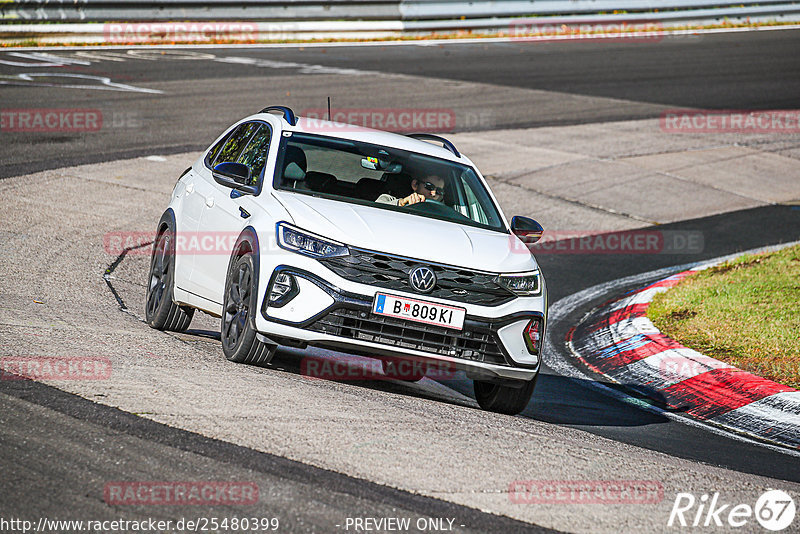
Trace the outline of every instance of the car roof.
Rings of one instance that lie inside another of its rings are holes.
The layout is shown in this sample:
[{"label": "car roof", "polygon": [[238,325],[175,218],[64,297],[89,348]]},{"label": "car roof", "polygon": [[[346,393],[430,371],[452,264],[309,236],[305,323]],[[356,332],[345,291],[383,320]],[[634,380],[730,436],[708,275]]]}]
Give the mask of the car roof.
[{"label": "car roof", "polygon": [[323,136],[365,142],[424,154],[439,158],[474,166],[470,159],[462,154],[458,158],[453,152],[441,146],[400,134],[354,125],[314,118],[298,117],[295,125],[290,124],[276,115],[269,113],[259,113],[247,119],[262,118],[266,115],[278,120],[283,131],[301,132]]}]

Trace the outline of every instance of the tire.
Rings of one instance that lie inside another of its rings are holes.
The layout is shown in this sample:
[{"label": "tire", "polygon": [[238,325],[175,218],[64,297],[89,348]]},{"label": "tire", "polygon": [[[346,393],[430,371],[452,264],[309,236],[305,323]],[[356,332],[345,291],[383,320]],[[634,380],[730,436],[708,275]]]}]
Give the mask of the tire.
[{"label": "tire", "polygon": [[226,279],[221,325],[221,339],[224,354],[229,361],[251,364],[267,364],[275,354],[278,345],[263,343],[256,338],[255,317],[257,310],[257,282],[252,254],[248,252],[234,259]]},{"label": "tire", "polygon": [[400,359],[392,359],[388,360],[382,360],[383,373],[388,377],[394,379],[407,382],[419,382],[425,375],[424,371],[417,369],[413,365],[414,360],[410,360],[411,371],[407,371],[409,364]]},{"label": "tire", "polygon": [[475,380],[473,384],[476,399],[481,408],[485,410],[510,415],[516,415],[523,411],[529,403],[538,377],[538,373],[535,378],[527,382],[521,388],[516,388],[508,386],[504,386],[487,382]]},{"label": "tire", "polygon": [[145,316],[147,324],[155,329],[182,332],[189,328],[194,312],[193,308],[178,305],[174,303],[173,298],[175,252],[174,231],[168,227],[159,233],[153,248],[147,286],[145,305]]}]

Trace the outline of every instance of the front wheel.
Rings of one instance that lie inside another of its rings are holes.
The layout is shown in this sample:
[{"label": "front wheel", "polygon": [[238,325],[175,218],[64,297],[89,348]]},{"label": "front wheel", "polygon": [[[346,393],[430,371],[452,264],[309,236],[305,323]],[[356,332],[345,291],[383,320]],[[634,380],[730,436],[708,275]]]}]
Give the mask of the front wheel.
[{"label": "front wheel", "polygon": [[510,415],[514,415],[518,414],[524,410],[530,401],[538,375],[538,373],[535,378],[527,382],[521,387],[517,388],[495,384],[494,383],[475,380],[473,385],[476,399],[481,408],[485,410]]},{"label": "front wheel", "polygon": [[255,317],[257,310],[257,288],[253,257],[251,253],[247,253],[235,259],[226,279],[221,327],[221,337],[223,352],[228,360],[239,363],[258,364],[268,363],[274,355],[277,345],[272,345],[261,342],[256,338]]}]

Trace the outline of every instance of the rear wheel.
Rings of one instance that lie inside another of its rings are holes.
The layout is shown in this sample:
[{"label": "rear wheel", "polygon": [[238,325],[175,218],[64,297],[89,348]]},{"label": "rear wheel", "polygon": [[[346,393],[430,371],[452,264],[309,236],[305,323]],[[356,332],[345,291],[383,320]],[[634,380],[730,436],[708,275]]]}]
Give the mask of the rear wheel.
[{"label": "rear wheel", "polygon": [[527,406],[530,401],[538,375],[538,373],[535,378],[525,383],[522,387],[518,388],[500,385],[489,382],[474,380],[474,389],[476,400],[482,409],[489,411],[511,415],[515,415],[523,411]]},{"label": "rear wheel", "polygon": [[182,332],[187,329],[192,319],[194,312],[193,308],[179,306],[173,302],[173,294],[175,255],[174,231],[168,227],[159,234],[155,243],[152,254],[147,286],[145,310],[147,324],[155,329]]},{"label": "rear wheel", "polygon": [[228,274],[226,281],[222,316],[221,321],[221,336],[223,351],[228,360],[239,363],[258,364],[268,363],[274,355],[277,345],[264,343],[258,340],[255,325],[255,317],[257,306],[257,291],[253,255],[248,252],[235,260]]}]

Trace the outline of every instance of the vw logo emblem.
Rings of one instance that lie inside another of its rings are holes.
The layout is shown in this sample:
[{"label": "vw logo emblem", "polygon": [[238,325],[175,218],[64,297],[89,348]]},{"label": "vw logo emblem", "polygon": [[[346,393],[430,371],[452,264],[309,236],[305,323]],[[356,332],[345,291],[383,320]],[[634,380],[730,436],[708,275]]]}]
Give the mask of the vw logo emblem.
[{"label": "vw logo emblem", "polygon": [[435,274],[431,268],[424,266],[420,266],[411,270],[409,277],[409,282],[411,287],[418,292],[425,293],[432,291],[436,284],[436,278]]}]

